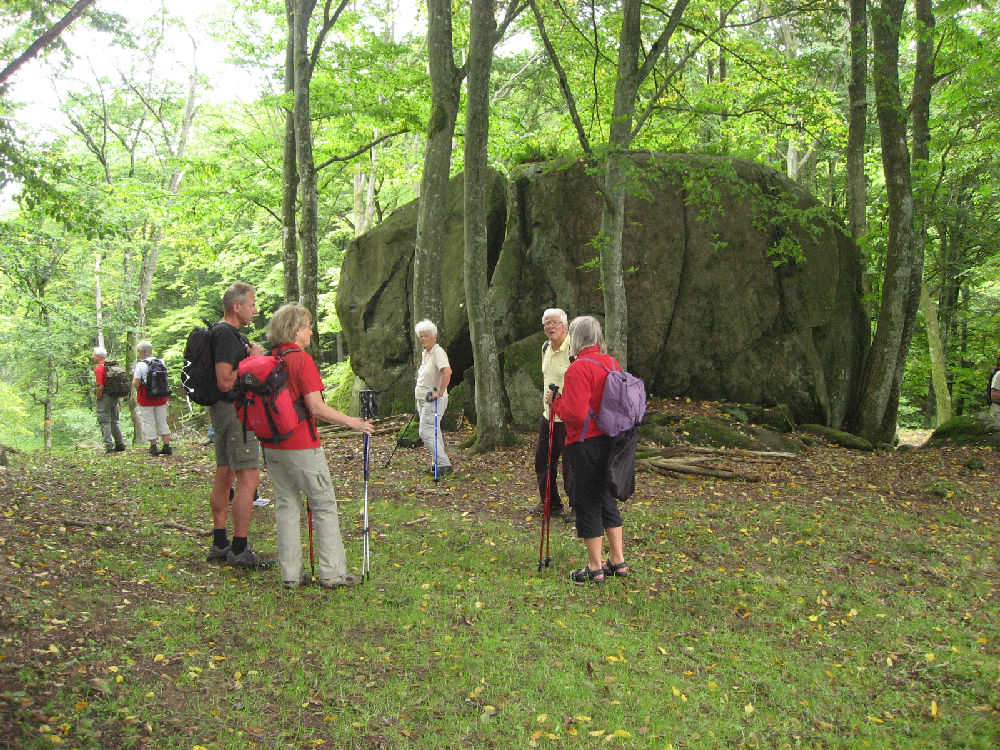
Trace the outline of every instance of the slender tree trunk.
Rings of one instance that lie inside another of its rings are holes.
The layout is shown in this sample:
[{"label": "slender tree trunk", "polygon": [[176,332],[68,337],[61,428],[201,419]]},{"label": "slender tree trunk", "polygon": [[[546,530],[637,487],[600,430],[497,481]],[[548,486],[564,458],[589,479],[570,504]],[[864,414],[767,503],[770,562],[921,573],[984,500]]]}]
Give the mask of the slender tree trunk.
[{"label": "slender tree trunk", "polygon": [[[850,46],[851,74],[848,88],[849,96],[849,110],[847,156],[847,203],[851,236],[858,242],[867,231],[866,207],[867,203],[867,184],[864,161],[867,118],[867,19],[866,0],[850,0]],[[864,285],[866,294],[870,293],[871,286],[866,269]]]},{"label": "slender tree trunk", "polygon": [[44,443],[44,449],[49,452],[53,446],[53,407],[56,389],[56,364],[53,357],[49,356],[47,362],[47,373],[46,396],[43,407],[44,411],[43,433]]},{"label": "slender tree trunk", "polygon": [[[443,302],[440,277],[441,257],[448,209],[447,196],[452,154],[452,143],[459,106],[462,72],[455,66],[452,36],[452,14],[450,0],[428,0],[428,49],[432,99],[430,118],[427,128],[416,232],[412,297],[411,324],[425,317],[435,321],[447,341],[457,332],[443,330]],[[418,354],[419,346],[414,336],[414,354]]]},{"label": "slender tree trunk", "polygon": [[888,232],[885,271],[878,320],[874,338],[863,368],[858,407],[852,421],[854,432],[874,442],[892,442],[895,432],[899,393],[905,359],[912,338],[923,268],[923,254],[914,232],[914,212],[909,150],[907,144],[906,111],[901,99],[898,63],[900,30],[904,0],[881,0],[879,7],[872,11],[872,25],[875,54],[875,90],[888,208]]},{"label": "slender tree trunk", "polygon": [[[284,300],[287,303],[299,302],[299,275],[296,209],[299,182],[296,155],[296,148],[294,104],[290,102],[285,114],[283,146],[282,197],[281,211],[282,237],[283,286]],[[285,10],[288,33],[286,44],[284,83],[286,99],[294,99],[295,81],[295,49],[294,45],[295,25],[295,0],[285,0]]]},{"label": "slender tree trunk", "polygon": [[947,383],[947,364],[945,348],[943,343],[938,319],[937,306],[930,296],[928,285],[924,281],[921,285],[920,308],[924,316],[926,325],[931,365],[931,376],[935,407],[935,427],[939,426],[950,419],[952,415],[951,395]]},{"label": "slender tree trunk", "polygon": [[298,230],[301,249],[301,278],[300,297],[301,303],[311,314],[314,334],[310,350],[315,357],[318,353],[318,183],[313,153],[312,130],[310,115],[310,86],[312,67],[309,55],[308,36],[310,20],[317,0],[295,0],[294,25],[294,86],[293,113],[300,202]]},{"label": "slender tree trunk", "polygon": [[494,12],[495,0],[472,0],[470,11],[470,39],[469,43],[465,140],[464,189],[465,240],[464,271],[466,302],[476,372],[475,387],[477,450],[490,450],[508,442],[504,420],[502,380],[494,328],[491,322],[487,275],[487,221],[486,188],[488,168],[487,151],[489,131],[490,79],[497,28]]},{"label": "slender tree trunk", "polygon": [[625,369],[628,365],[628,304],[625,291],[622,252],[625,210],[626,172],[632,168],[628,151],[631,145],[633,116],[639,83],[638,59],[640,46],[641,18],[641,0],[623,0],[623,25],[619,45],[618,69],[609,139],[609,152],[605,169],[604,202],[601,225],[600,252],[606,339],[609,350]]},{"label": "slender tree trunk", "polygon": [[95,305],[97,336],[97,346],[104,347],[103,324],[102,288],[101,279],[101,266],[104,255],[104,249],[97,256],[95,260]]}]

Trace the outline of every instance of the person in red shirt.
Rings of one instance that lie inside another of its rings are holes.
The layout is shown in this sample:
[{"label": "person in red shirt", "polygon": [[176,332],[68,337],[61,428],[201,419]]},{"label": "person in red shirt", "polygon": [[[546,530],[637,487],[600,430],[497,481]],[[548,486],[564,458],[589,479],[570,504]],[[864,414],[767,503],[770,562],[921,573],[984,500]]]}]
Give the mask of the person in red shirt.
[{"label": "person in red shirt", "polygon": [[310,312],[299,304],[286,304],[277,310],[268,325],[267,336],[273,354],[284,356],[289,376],[287,384],[293,402],[302,399],[309,413],[286,440],[274,444],[261,440],[275,493],[278,557],[283,587],[294,588],[309,580],[303,570],[300,527],[303,495],[307,497],[312,511],[319,567],[318,583],[325,588],[336,588],[361,583],[361,576],[348,573],[339,523],[335,496],[324,451],[315,429],[315,418],[343,425],[371,435],[373,422],[348,416],[325,404],[322,398],[324,385],[314,360],[304,349],[308,347],[312,333]]},{"label": "person in red shirt", "polygon": [[103,346],[93,347],[91,359],[94,364],[93,369],[96,381],[96,389],[95,393],[97,417],[107,453],[122,452],[126,450],[119,423],[119,398],[105,394],[105,389],[107,385],[107,374],[106,367],[107,351]]},{"label": "person in red shirt", "polygon": [[[136,346],[139,357],[133,372],[133,386],[136,390],[137,403],[140,409],[144,437],[150,444],[149,453],[154,456],[163,455],[172,455],[173,451],[170,443],[171,437],[167,420],[168,414],[168,396],[156,397],[150,396],[147,391],[147,380],[151,364],[155,361],[162,365],[162,361],[153,357],[153,347],[150,341],[142,341]],[[158,435],[162,436],[163,450],[158,449]]]},{"label": "person in red shirt", "polygon": [[[611,442],[598,426],[596,416],[600,411],[607,370],[621,370],[616,360],[607,354],[600,323],[590,315],[574,318],[569,327],[571,363],[565,374],[562,393],[552,402],[556,414],[567,425],[564,461],[568,462],[570,479],[569,494],[576,516],[577,535],[585,542],[588,559],[586,567],[571,571],[571,577],[576,583],[603,582],[607,576],[626,577],[629,569],[624,560],[623,525],[617,501],[608,484],[607,471]],[[606,535],[610,547],[608,561],[603,561],[603,539]]]}]

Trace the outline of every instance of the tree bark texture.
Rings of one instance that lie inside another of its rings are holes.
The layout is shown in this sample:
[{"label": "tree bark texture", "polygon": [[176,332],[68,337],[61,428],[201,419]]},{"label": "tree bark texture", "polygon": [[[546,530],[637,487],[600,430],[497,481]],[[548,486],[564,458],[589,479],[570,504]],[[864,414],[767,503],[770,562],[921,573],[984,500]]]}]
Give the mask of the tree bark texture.
[{"label": "tree bark texture", "polygon": [[[857,242],[867,231],[866,209],[867,205],[867,183],[864,164],[867,117],[867,62],[868,48],[866,0],[850,0],[850,49],[851,73],[848,87],[849,97],[849,110],[847,156],[847,202],[851,235]],[[866,279],[864,283],[866,293],[870,291],[870,282]]]},{"label": "tree bark texture", "polygon": [[[297,225],[298,167],[296,157],[296,148],[294,102],[290,102],[285,112],[285,120],[283,144],[282,197],[281,211],[282,237],[283,288],[284,303],[294,303],[299,301],[299,277]],[[285,9],[288,34],[286,44],[284,83],[286,98],[294,100],[295,80],[295,52],[294,41],[295,19],[295,0],[285,0]]]},{"label": "tree bark texture", "polygon": [[[462,73],[454,63],[452,33],[452,14],[450,0],[428,0],[428,50],[432,97],[430,119],[427,127],[422,176],[419,191],[419,201],[415,245],[412,295],[411,324],[426,317],[440,326],[443,321],[443,303],[440,274],[443,239],[447,215],[447,189],[451,166],[452,144],[459,106]],[[416,357],[419,347],[414,336],[414,352]]]},{"label": "tree bark texture", "polygon": [[623,0],[623,24],[619,44],[618,69],[609,139],[609,151],[605,170],[604,203],[599,241],[605,321],[605,337],[608,348],[624,369],[628,366],[628,304],[625,292],[622,258],[626,184],[625,166],[628,161],[627,153],[632,141],[632,123],[639,83],[638,61],[641,29],[641,0]]},{"label": "tree bark texture", "polygon": [[495,335],[491,321],[487,274],[487,210],[485,192],[485,178],[487,171],[487,148],[489,132],[490,79],[497,26],[494,14],[495,0],[472,0],[470,11],[470,37],[467,64],[467,87],[464,171],[464,234],[465,238],[464,269],[466,304],[476,373],[475,396],[477,421],[476,450],[490,450],[505,443],[502,380]]},{"label": "tree bark texture", "polygon": [[950,419],[952,415],[952,403],[947,381],[947,360],[939,322],[937,305],[931,297],[926,282],[921,283],[920,308],[924,316],[926,326],[931,367],[931,377],[935,408],[935,427],[939,426]]},{"label": "tree bark texture", "polygon": [[298,232],[301,250],[301,273],[300,302],[310,312],[314,334],[310,349],[314,357],[318,352],[318,183],[313,153],[312,130],[310,115],[310,83],[312,75],[312,66],[309,54],[308,39],[310,20],[316,5],[316,0],[294,0],[293,40],[294,78],[293,115],[295,139],[295,153],[298,170],[299,204]]},{"label": "tree bark texture", "polygon": [[914,232],[914,211],[909,149],[907,143],[906,110],[901,99],[899,73],[899,39],[904,0],[884,0],[871,12],[874,49],[874,81],[887,200],[888,230],[884,280],[874,340],[863,369],[858,406],[852,421],[854,432],[873,442],[891,442],[895,433],[899,393],[905,359],[912,338],[923,270],[923,254]]}]

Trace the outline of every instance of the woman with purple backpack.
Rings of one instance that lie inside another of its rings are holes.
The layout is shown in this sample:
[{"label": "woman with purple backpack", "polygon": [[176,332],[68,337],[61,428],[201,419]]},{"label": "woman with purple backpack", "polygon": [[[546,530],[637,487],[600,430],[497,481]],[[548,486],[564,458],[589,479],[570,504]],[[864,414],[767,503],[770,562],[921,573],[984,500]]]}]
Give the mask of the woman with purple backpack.
[{"label": "woman with purple backpack", "polygon": [[[598,427],[596,416],[600,411],[608,370],[621,370],[616,360],[607,353],[600,324],[592,315],[574,318],[569,327],[571,363],[565,375],[563,391],[553,403],[556,415],[566,424],[566,439],[564,459],[569,466],[571,504],[576,512],[577,536],[583,539],[587,550],[587,565],[570,573],[575,583],[601,583],[608,577],[627,577],[629,570],[624,558],[623,526],[617,500],[608,482],[608,465],[611,449],[611,438]],[[603,557],[603,538],[608,538],[609,555],[606,561]]]}]

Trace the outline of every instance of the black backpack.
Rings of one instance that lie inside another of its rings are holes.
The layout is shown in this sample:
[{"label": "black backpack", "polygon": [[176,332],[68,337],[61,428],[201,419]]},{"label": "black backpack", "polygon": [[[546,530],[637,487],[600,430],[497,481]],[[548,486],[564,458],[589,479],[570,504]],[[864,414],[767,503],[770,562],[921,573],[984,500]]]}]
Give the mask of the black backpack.
[{"label": "black backpack", "polygon": [[145,383],[145,387],[146,395],[151,398],[169,397],[170,391],[167,370],[164,362],[157,358],[151,357],[145,360],[148,368]]},{"label": "black backpack", "polygon": [[128,373],[120,366],[116,360],[105,360],[104,363],[106,379],[104,390],[104,394],[111,397],[124,398],[131,395],[132,387],[132,380]]},{"label": "black backpack", "polygon": [[188,336],[184,352],[184,364],[181,371],[182,384],[189,399],[203,406],[208,406],[217,402],[222,397],[217,385],[214,359],[211,340],[211,333],[214,327],[195,327]]},{"label": "black backpack", "polygon": [[635,456],[638,440],[639,427],[634,427],[612,438],[607,467],[607,477],[609,486],[613,495],[620,500],[625,501],[635,492]]},{"label": "black backpack", "polygon": [[1000,365],[998,365],[993,368],[986,385],[984,396],[987,406],[991,406],[994,402],[992,398],[992,386],[993,380],[998,371],[1000,371]]}]

